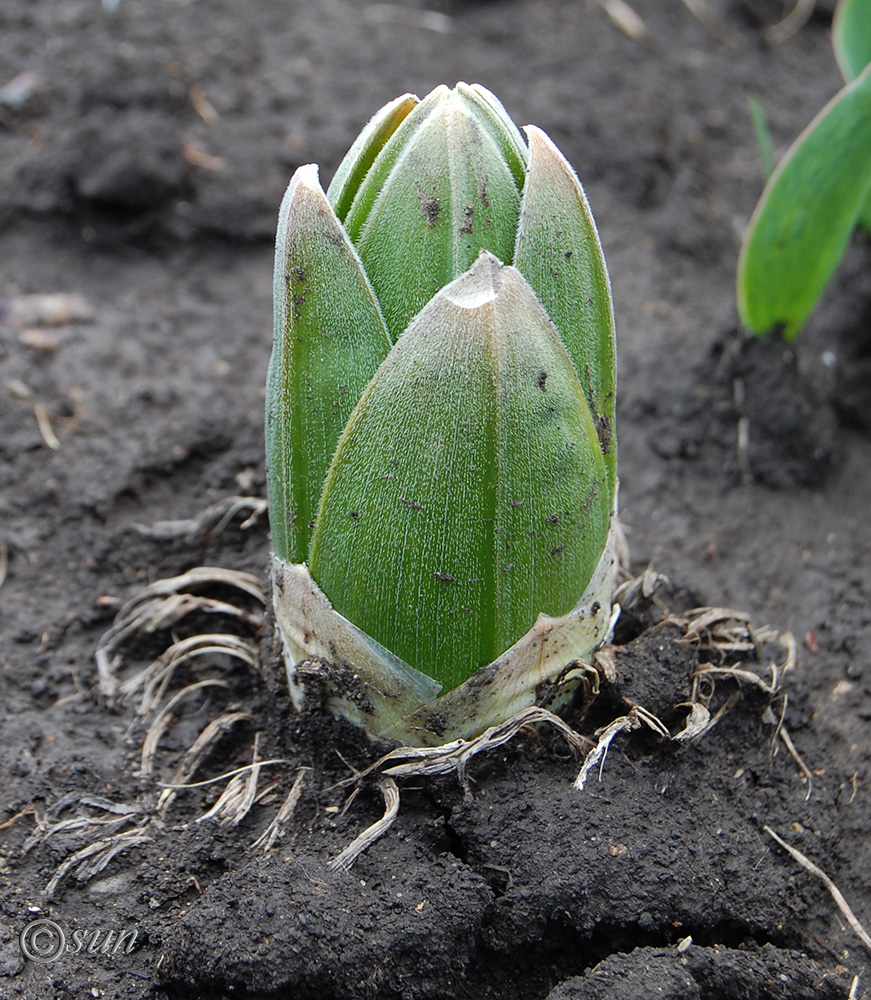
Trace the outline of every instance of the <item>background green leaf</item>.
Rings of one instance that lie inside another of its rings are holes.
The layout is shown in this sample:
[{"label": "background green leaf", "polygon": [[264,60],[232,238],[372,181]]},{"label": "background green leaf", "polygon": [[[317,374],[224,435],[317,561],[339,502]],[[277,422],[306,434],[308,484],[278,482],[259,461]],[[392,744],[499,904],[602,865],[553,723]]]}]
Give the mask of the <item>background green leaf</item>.
[{"label": "background green leaf", "polygon": [[871,0],[841,0],[837,5],[832,25],[832,44],[840,70],[846,82],[850,82],[858,76],[871,60]]},{"label": "background green leaf", "polygon": [[760,100],[755,97],[748,97],[748,108],[762,159],[763,174],[766,182],[772,175],[776,165],[773,144],[764,109]]},{"label": "background green leaf", "polygon": [[[832,42],[838,64],[845,81],[849,82],[856,78],[871,61],[871,0],[840,0],[836,8],[832,28]],[[867,196],[859,214],[859,223],[871,233],[871,198]]]},{"label": "background green leaf", "polygon": [[841,90],[797,139],[772,176],[753,215],[738,265],[738,306],[743,324],[759,334],[780,328],[785,339],[793,339],[815,305],[842,256],[871,189],[871,67],[866,68],[854,82]]},{"label": "background green leaf", "polygon": [[540,612],[558,616],[574,608],[602,555],[612,508],[604,461],[584,393],[558,335],[527,282],[517,270],[484,253],[471,270],[444,289],[426,306],[380,367],[348,422],[328,475],[309,559],[312,575],[340,613],[414,667],[451,688],[494,659],[530,629]]}]

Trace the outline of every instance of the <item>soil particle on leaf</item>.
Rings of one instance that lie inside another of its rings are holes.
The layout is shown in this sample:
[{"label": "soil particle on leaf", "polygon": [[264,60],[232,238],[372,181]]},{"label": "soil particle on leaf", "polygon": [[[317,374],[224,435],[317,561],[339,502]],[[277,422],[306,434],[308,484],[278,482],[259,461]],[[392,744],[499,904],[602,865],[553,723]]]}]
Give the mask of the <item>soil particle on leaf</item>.
[{"label": "soil particle on leaf", "polygon": [[459,230],[459,234],[464,235],[470,235],[474,232],[473,223],[474,206],[470,203],[465,206],[464,211],[464,218]]},{"label": "soil particle on leaf", "polygon": [[[438,219],[440,211],[440,205],[438,199],[432,196],[421,196],[421,214],[425,216],[427,223],[430,228],[434,227]],[[471,222],[471,217],[469,217],[469,222]]]}]

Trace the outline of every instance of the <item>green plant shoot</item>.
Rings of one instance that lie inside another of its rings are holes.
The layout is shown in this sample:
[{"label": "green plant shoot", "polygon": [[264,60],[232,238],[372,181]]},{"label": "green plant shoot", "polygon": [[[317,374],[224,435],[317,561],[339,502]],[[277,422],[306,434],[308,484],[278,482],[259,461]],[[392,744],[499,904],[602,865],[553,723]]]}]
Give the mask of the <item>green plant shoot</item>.
[{"label": "green plant shoot", "polygon": [[571,687],[570,664],[588,657],[608,633],[616,503],[615,356],[613,309],[604,257],[586,197],[572,169],[546,135],[531,125],[525,140],[494,96],[479,86],[439,87],[421,101],[407,94],[381,109],[353,145],[325,195],[313,164],[300,168],[291,181],[279,215],[275,265],[275,338],[268,376],[266,433],[275,606],[292,695],[301,704],[306,663],[319,662],[329,708],[383,736],[424,744],[475,734],[539,700],[544,686],[564,697]]}]

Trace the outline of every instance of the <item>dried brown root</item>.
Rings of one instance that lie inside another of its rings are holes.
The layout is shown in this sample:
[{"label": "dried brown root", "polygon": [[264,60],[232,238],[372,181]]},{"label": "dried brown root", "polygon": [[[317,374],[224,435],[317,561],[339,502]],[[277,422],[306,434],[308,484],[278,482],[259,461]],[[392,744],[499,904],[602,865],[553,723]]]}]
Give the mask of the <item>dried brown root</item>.
[{"label": "dried brown root", "polygon": [[625,573],[622,583],[615,590],[613,596],[613,602],[623,608],[630,608],[640,600],[655,600],[656,591],[661,587],[667,585],[669,581],[667,577],[657,572],[649,565],[641,574],[631,578]]},{"label": "dried brown root", "polygon": [[393,778],[385,774],[378,779],[377,785],[383,797],[385,810],[383,816],[356,837],[354,841],[350,844],[327,864],[330,870],[349,869],[358,856],[390,829],[398,813],[400,798],[398,786]]},{"label": "dried brown root", "polygon": [[475,755],[507,743],[525,727],[538,723],[543,723],[553,726],[565,739],[573,749],[582,750],[590,746],[590,741],[576,732],[558,716],[543,708],[529,707],[500,725],[491,727],[479,736],[471,740],[456,740],[442,746],[419,748],[403,746],[390,751],[349,781],[355,783],[379,771],[387,775],[399,777],[442,775],[456,773],[461,783],[466,786],[466,768]]},{"label": "dried brown root", "polygon": [[[739,686],[747,684],[756,688],[773,700],[780,693],[784,677],[796,667],[797,644],[792,632],[781,633],[771,627],[755,628],[747,615],[732,609],[706,607],[692,610],[682,617],[671,616],[669,622],[684,629],[683,641],[691,643],[719,659],[720,664],[704,663],[694,674],[690,705],[691,713],[696,715],[696,731],[684,738],[694,739],[710,730],[737,701],[737,696],[732,696],[716,714],[705,721],[704,714],[713,695],[717,678],[734,680]],[[807,782],[806,800],[810,798],[813,784],[811,771],[798,752],[784,723],[787,699],[785,694],[779,720],[775,716],[769,703],[762,720],[776,726],[772,744],[772,754],[776,752],[776,741],[780,739],[803,773]],[[774,642],[786,652],[781,663],[769,659],[767,664],[770,680],[739,662],[730,665],[724,662],[730,655],[751,654],[760,662],[766,662],[766,647]]]},{"label": "dried brown root", "polygon": [[226,682],[218,678],[209,678],[189,685],[182,689],[173,696],[148,729],[143,742],[141,754],[141,765],[140,774],[149,776],[153,771],[154,758],[159,740],[169,727],[173,719],[173,710],[184,700],[206,687],[227,687]]},{"label": "dried brown root", "polygon": [[178,790],[188,785],[215,742],[228,731],[232,726],[241,721],[249,721],[252,717],[250,713],[238,710],[225,713],[209,722],[186,752],[176,771],[171,787],[164,788],[158,799],[157,812],[160,817],[164,817],[170,805],[176,797]]},{"label": "dried brown root", "polygon": [[[711,730],[740,701],[740,692],[733,693],[714,714],[710,707],[717,677],[753,685],[773,699],[780,689],[784,676],[794,669],[796,658],[796,641],[791,633],[781,633],[769,627],[755,628],[747,614],[724,607],[699,607],[679,616],[668,614],[662,624],[676,626],[683,632],[682,641],[717,659],[720,663],[703,663],[694,674],[690,700],[675,706],[688,709],[683,728],[673,736],[662,722],[641,706],[635,704],[626,715],[614,720],[597,733],[598,741],[587,757],[575,783],[577,789],[583,789],[590,771],[598,764],[601,770],[611,743],[618,734],[646,725],[664,738],[680,742],[694,742]],[[649,567],[640,577],[625,582],[614,594],[626,604],[642,599],[653,600],[656,588],[666,580]],[[765,662],[765,655],[771,643],[778,643],[786,651],[782,663],[768,661],[769,681],[740,662],[729,665],[724,663],[727,657],[738,654],[751,656],[760,662]],[[775,721],[769,705],[766,711],[777,724],[775,738],[780,737],[808,779],[809,795],[811,773],[798,754],[783,724],[783,717]],[[616,684],[616,666],[609,660],[610,650],[606,648],[596,654],[595,661],[607,682]]]},{"label": "dried brown root", "polygon": [[680,742],[690,742],[706,732],[715,725],[723,713],[723,708],[713,718],[708,707],[698,702],[692,702],[680,703],[677,707],[687,707],[689,710],[684,727],[681,731],[674,735],[673,740]]},{"label": "dried brown root", "polygon": [[804,800],[808,802],[811,797],[813,789],[813,778],[811,770],[798,752],[789,733],[781,723],[778,729],[778,734],[786,747],[790,755],[796,763],[804,775],[807,782],[807,792]]},{"label": "dried brown root", "polygon": [[[78,836],[99,832],[101,840],[131,822],[141,820],[143,812],[141,806],[114,802],[101,796],[76,794],[61,800],[48,810],[45,816],[40,816],[32,805],[14,817],[31,814],[36,816],[36,825],[34,830],[26,840],[21,851],[26,854],[36,845],[54,836],[72,834]],[[60,815],[69,805],[79,805],[95,809],[107,815],[80,814],[69,819],[53,822],[52,817]]]},{"label": "dried brown root", "polygon": [[102,871],[116,855],[127,849],[154,840],[152,836],[143,833],[138,828],[97,840],[68,857],[58,868],[45,889],[45,894],[48,899],[53,898],[55,890],[70,871],[78,865],[75,877],[81,882],[86,882]]},{"label": "dried brown root", "polygon": [[714,39],[725,46],[736,49],[740,44],[740,37],[730,30],[720,19],[704,0],[683,0],[684,4],[691,13]]},{"label": "dried brown root", "polygon": [[[195,659],[219,655],[259,670],[259,647],[266,626],[263,613],[192,591],[214,586],[231,587],[262,605],[266,599],[257,576],[218,567],[199,567],[178,576],[153,582],[120,608],[112,626],[101,638],[96,653],[100,692],[107,697],[139,698],[138,714],[151,717],[144,734],[141,752],[141,774],[154,773],[159,741],[173,721],[175,711],[182,702],[203,690],[230,687],[221,676],[201,677],[169,695],[169,689],[180,667]],[[49,838],[62,835],[98,838],[70,855],[56,871],[45,891],[50,897],[73,868],[79,881],[86,881],[104,869],[117,854],[130,847],[152,841],[162,827],[162,817],[180,791],[221,781],[230,782],[200,821],[215,819],[225,825],[237,825],[248,815],[253,805],[275,788],[275,783],[258,792],[258,779],[263,768],[290,761],[260,759],[260,733],[255,735],[251,765],[203,782],[190,781],[222,735],[239,721],[250,721],[251,714],[231,705],[202,729],[177,766],[173,784],[163,785],[156,802],[132,805],[113,803],[98,796],[73,796],[59,801],[43,818],[36,813],[36,828],[24,844],[24,851]],[[176,640],[148,666],[126,680],[119,677],[124,643],[174,626],[195,611],[227,617],[253,632],[251,640],[232,633],[209,633]],[[250,510],[249,524],[265,509],[265,503],[255,498],[232,498],[186,524],[186,530],[220,531],[241,509]],[[302,787],[296,783],[265,838],[270,846],[280,839]],[[78,802],[110,815],[82,814],[69,819],[54,819],[67,807]],[[137,827],[121,832],[121,828],[132,823]]]},{"label": "dried brown root", "polygon": [[767,825],[762,828],[804,868],[820,879],[826,887],[838,908],[850,926],[868,950],[871,951],[871,938],[853,912],[843,895],[829,876],[802,853],[785,841]]},{"label": "dried brown root", "polygon": [[[441,746],[424,748],[398,747],[346,781],[355,787],[345,805],[346,810],[366,780],[377,774],[393,778],[456,774],[467,791],[466,768],[476,754],[506,743],[528,724],[546,723],[555,727],[573,749],[587,752],[573,787],[583,790],[591,772],[598,766],[601,774],[610,745],[618,735],[646,726],[663,739],[684,743],[695,741],[710,731],[740,701],[740,692],[733,693],[715,713],[710,706],[716,677],[754,685],[773,699],[779,690],[783,677],[795,666],[796,644],[791,633],[780,633],[769,627],[755,629],[748,615],[728,608],[706,607],[691,610],[681,617],[667,614],[663,623],[676,626],[683,631],[683,640],[719,660],[721,664],[704,663],[694,675],[690,700],[678,706],[688,708],[683,727],[673,735],[661,720],[641,705],[629,705],[626,713],[596,732],[595,743],[578,733],[556,715],[533,706],[472,740],[456,740]],[[614,595],[628,604],[641,600],[654,600],[657,588],[668,581],[649,566],[640,576],[624,580]],[[590,694],[596,696],[601,682],[614,686],[618,680],[613,649],[607,646],[595,653],[593,665],[575,665],[591,675]],[[389,829],[397,812],[391,805],[380,820],[357,838],[333,864],[347,868],[367,846]],[[770,681],[739,663],[726,666],[725,659],[740,653],[762,662],[768,646],[776,641],[786,652],[782,663],[769,662]],[[777,733],[790,746],[782,718]]]},{"label": "dried brown root", "polygon": [[781,44],[795,34],[807,23],[813,12],[816,0],[796,0],[793,7],[782,20],[764,30],[765,40],[773,45]]},{"label": "dried brown root", "polygon": [[586,757],[573,786],[578,792],[583,790],[590,771],[599,763],[600,775],[612,741],[620,733],[640,728],[642,724],[646,725],[659,735],[671,739],[669,731],[657,717],[640,706],[635,705],[627,715],[618,718],[602,729],[597,731],[598,741]]},{"label": "dried brown root", "polygon": [[[215,803],[197,822],[215,819],[223,825],[238,825],[249,813],[253,806],[276,788],[277,782],[258,792],[258,779],[262,769],[276,765],[286,765],[293,762],[282,758],[263,760],[259,757],[259,732],[254,738],[253,763],[204,781],[164,785],[157,805],[115,803],[98,796],[71,796],[54,805],[47,813],[56,815],[66,807],[77,803],[113,814],[108,816],[79,815],[65,821],[51,822],[38,814],[35,807],[29,807],[8,821],[8,825],[25,815],[36,815],[36,827],[24,844],[23,853],[51,837],[62,835],[84,837],[97,835],[97,839],[70,854],[57,869],[45,889],[46,896],[52,899],[60,884],[74,868],[78,882],[86,882],[104,870],[116,855],[132,847],[152,842],[164,834],[162,818],[172,796],[181,791],[229,781]],[[302,792],[303,774],[308,768],[301,768],[291,790],[272,822],[252,847],[265,845],[264,850],[270,850],[282,837]],[[117,832],[123,826],[133,822],[137,825],[133,829]],[[201,753],[208,741],[203,739]]]},{"label": "dried brown root", "polygon": [[142,688],[142,695],[138,710],[139,714],[146,715],[154,711],[163,697],[177,667],[196,657],[214,654],[223,654],[238,660],[260,672],[259,645],[229,633],[204,633],[181,639],[170,646],[146,668],[120,684],[120,693],[127,699]]},{"label": "dried brown root", "polygon": [[458,739],[441,746],[420,748],[405,746],[395,748],[361,771],[357,772],[342,784],[354,786],[345,805],[345,811],[357,795],[364,781],[377,775],[377,785],[385,800],[385,812],[381,818],[365,830],[335,858],[330,863],[330,869],[348,869],[360,854],[389,830],[398,814],[400,795],[395,779],[399,777],[428,777],[438,775],[455,774],[468,793],[466,770],[470,761],[478,754],[503,745],[515,737],[522,729],[535,724],[546,724],[554,727],[574,750],[584,750],[593,745],[556,715],[543,708],[529,707],[500,725],[491,727],[479,736],[471,740]]},{"label": "dried brown root", "polygon": [[782,669],[786,671],[795,664],[795,640],[790,633],[781,633],[769,626],[755,627],[748,614],[728,608],[707,606],[692,609],[681,615],[671,615],[668,622],[684,630],[683,641],[691,644],[704,651],[716,653],[721,662],[731,653],[753,653],[761,661],[764,656],[764,645],[776,640],[787,649],[787,660]]},{"label": "dried brown root", "polygon": [[634,41],[645,44],[650,42],[650,33],[640,15],[624,0],[598,0],[599,5],[604,11],[617,29]]},{"label": "dried brown root", "polygon": [[259,753],[261,732],[255,734],[252,765],[245,774],[237,774],[230,781],[213,806],[196,820],[198,824],[214,817],[222,826],[236,826],[247,816],[257,796],[257,788],[262,762]]},{"label": "dried brown root", "polygon": [[306,776],[312,769],[307,767],[303,767],[298,770],[296,778],[292,787],[272,821],[258,838],[250,846],[255,849],[262,847],[264,853],[268,853],[285,836],[287,828],[302,794]]},{"label": "dried brown root", "polygon": [[30,803],[11,817],[0,824],[0,830],[5,830],[12,826],[26,816],[34,815],[37,816],[37,822],[39,822],[37,811],[34,804]]},{"label": "dried brown root", "polygon": [[[78,881],[86,882],[102,871],[119,852],[155,839],[147,832],[150,821],[149,810],[142,805],[115,802],[101,796],[74,793],[51,805],[44,815],[40,815],[34,806],[29,806],[8,823],[28,814],[36,816],[36,825],[22,847],[22,853],[27,854],[33,847],[54,837],[86,839],[91,838],[89,843],[71,853],[57,869],[45,889],[45,895],[50,899],[66,876],[75,868]],[[97,810],[98,814],[84,813],[62,820],[57,818],[70,806],[79,806]],[[137,824],[133,829],[121,830],[131,823]]]},{"label": "dried brown root", "polygon": [[[148,776],[155,771],[159,740],[172,724],[179,704],[206,689],[230,687],[222,676],[201,677],[170,694],[170,687],[182,666],[194,660],[218,656],[235,660],[259,671],[260,642],[266,626],[263,613],[196,592],[212,586],[230,587],[261,605],[266,603],[262,586],[256,575],[216,567],[199,567],[178,576],[153,582],[120,608],[112,626],[101,638],[96,653],[100,691],[108,697],[138,698],[138,715],[150,716],[141,747],[141,773]],[[158,831],[169,806],[182,789],[198,788],[215,781],[230,781],[213,806],[199,820],[215,819],[226,825],[237,825],[274,785],[257,793],[261,768],[288,761],[263,761],[260,755],[260,733],[254,737],[253,764],[204,783],[190,781],[222,735],[239,721],[250,721],[251,714],[231,705],[203,728],[176,767],[174,784],[163,786],[155,802],[126,806],[91,796],[63,800],[48,811],[48,817],[77,802],[103,810],[109,816],[81,815],[61,820],[37,816],[36,828],[24,845],[27,851],[39,842],[58,835],[97,836],[96,840],[70,855],[56,872],[46,890],[49,896],[75,867],[78,879],[85,881],[104,868],[122,849],[153,840],[151,827]],[[225,617],[253,632],[252,639],[218,631],[175,640],[162,654],[135,675],[122,679],[119,675],[124,645],[140,637],[174,627],[195,611]],[[265,503],[254,498],[231,498],[194,521],[204,530],[217,532],[243,508],[251,511],[249,522],[265,509]],[[121,827],[136,822],[136,829],[118,832]],[[274,832],[273,842],[281,835],[281,827]]]},{"label": "dried brown root", "polygon": [[[255,575],[216,567],[198,567],[179,576],[155,581],[121,607],[112,626],[102,637],[95,652],[100,691],[107,698],[115,697],[119,689],[117,670],[121,661],[116,652],[120,646],[131,638],[171,627],[193,612],[197,611],[228,616],[246,625],[259,635],[265,627],[262,614],[254,614],[234,604],[191,593],[188,590],[213,585],[228,586],[248,594],[261,604],[266,602],[260,581]],[[161,668],[153,666],[147,669],[147,677]],[[229,646],[224,652],[232,652]]]},{"label": "dried brown root", "polygon": [[[754,686],[772,698],[778,693],[784,676],[794,669],[796,660],[796,642],[791,632],[781,633],[768,626],[755,628],[747,614],[723,607],[703,607],[694,609],[681,616],[671,615],[666,622],[683,630],[682,641],[715,658],[718,662],[703,663],[694,674],[691,704],[709,705],[712,696],[715,678],[727,678]],[[783,661],[779,663],[769,660],[767,665],[772,679],[767,680],[754,670],[745,667],[742,661],[730,664],[725,662],[729,656],[750,655],[759,662],[765,662],[767,647],[774,642],[786,651]]]},{"label": "dried brown root", "polygon": [[[255,575],[216,567],[198,567],[178,576],[155,581],[121,607],[113,624],[99,642],[96,654],[101,691],[108,696],[122,695],[127,701],[139,695],[138,714],[151,717],[144,735],[141,753],[141,773],[146,776],[154,772],[159,741],[174,720],[174,711],[181,702],[206,688],[227,688],[230,684],[220,676],[201,677],[167,697],[167,693],[180,668],[192,661],[219,656],[240,662],[260,672],[260,643],[265,627],[264,614],[250,611],[234,603],[191,592],[210,586],[230,587],[262,604],[266,600],[260,581]],[[122,680],[117,673],[123,659],[117,651],[132,640],[176,625],[193,612],[204,612],[228,618],[249,628],[255,634],[251,639],[227,632],[212,632],[176,639],[163,653],[134,675]],[[188,782],[218,738],[237,722],[250,719],[250,715],[230,706],[205,727],[186,752],[176,772],[176,785]],[[157,814],[162,816],[175,796],[175,792],[164,790],[157,802]]]},{"label": "dried brown root", "polygon": [[136,525],[137,531],[143,536],[160,540],[185,539],[189,541],[210,539],[221,533],[238,514],[245,513],[246,517],[239,526],[243,530],[253,526],[267,510],[267,500],[258,497],[246,496],[230,496],[208,506],[196,517],[185,519],[157,522],[150,526]]}]

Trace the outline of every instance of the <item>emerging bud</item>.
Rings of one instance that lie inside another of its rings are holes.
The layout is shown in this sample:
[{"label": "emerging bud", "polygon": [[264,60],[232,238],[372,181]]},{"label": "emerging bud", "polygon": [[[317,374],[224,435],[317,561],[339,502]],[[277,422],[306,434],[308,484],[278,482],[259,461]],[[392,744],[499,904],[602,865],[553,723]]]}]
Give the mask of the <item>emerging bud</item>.
[{"label": "emerging bud", "polygon": [[585,194],[571,168],[543,131],[528,127],[528,146],[493,94],[461,83],[453,91],[441,86],[420,102],[408,94],[382,109],[356,141],[325,196],[311,164],[296,171],[279,217],[275,280],[275,339],[267,386],[267,447],[275,606],[294,700],[301,701],[300,662],[320,661],[331,708],[379,734],[422,745],[474,735],[545,697],[565,698],[574,662],[587,659],[608,632],[616,507],[615,356],[613,313],[604,258]]}]

